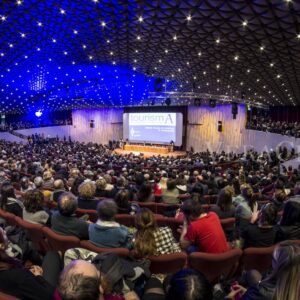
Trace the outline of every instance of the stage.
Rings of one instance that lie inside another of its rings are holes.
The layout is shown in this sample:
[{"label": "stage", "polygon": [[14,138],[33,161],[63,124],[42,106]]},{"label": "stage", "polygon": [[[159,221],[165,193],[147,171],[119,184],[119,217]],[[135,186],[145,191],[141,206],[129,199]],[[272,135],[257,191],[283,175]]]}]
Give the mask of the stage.
[{"label": "stage", "polygon": [[120,148],[116,149],[113,152],[119,155],[127,155],[131,153],[135,155],[138,155],[143,154],[143,156],[147,158],[150,157],[156,156],[167,157],[182,157],[186,155],[186,152],[184,151],[176,151],[165,153],[160,153],[148,151],[144,151],[140,152],[141,151],[136,151],[124,150]]}]

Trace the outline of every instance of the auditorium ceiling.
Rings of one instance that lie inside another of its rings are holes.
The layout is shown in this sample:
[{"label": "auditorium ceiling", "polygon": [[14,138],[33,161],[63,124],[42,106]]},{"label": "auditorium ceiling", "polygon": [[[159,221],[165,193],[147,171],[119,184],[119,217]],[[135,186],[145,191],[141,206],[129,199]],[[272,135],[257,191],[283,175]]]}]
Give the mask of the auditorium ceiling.
[{"label": "auditorium ceiling", "polygon": [[181,93],[190,93],[201,98],[202,94],[227,96],[238,101],[257,102],[267,105],[300,105],[300,0],[255,0],[251,1],[239,0],[160,1],[70,0],[1,0],[0,8],[0,112],[29,112],[37,110],[58,110],[85,107],[148,105],[151,98],[151,104],[161,104],[155,101],[155,95],[159,92],[164,92],[172,98],[172,92],[179,97],[172,103],[183,104],[192,103],[192,98],[180,97]]}]

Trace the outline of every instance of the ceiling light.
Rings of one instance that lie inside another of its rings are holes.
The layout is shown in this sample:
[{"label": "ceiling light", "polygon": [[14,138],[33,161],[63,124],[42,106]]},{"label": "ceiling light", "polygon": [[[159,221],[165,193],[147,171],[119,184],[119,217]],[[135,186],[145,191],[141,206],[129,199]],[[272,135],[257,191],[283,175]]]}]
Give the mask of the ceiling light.
[{"label": "ceiling light", "polygon": [[138,19],[139,22],[142,23],[144,19],[143,18],[141,15]]},{"label": "ceiling light", "polygon": [[66,12],[64,9],[60,9],[60,12],[61,14],[65,14]]},{"label": "ceiling light", "polygon": [[297,38],[300,39],[300,32],[298,35],[297,33]]},{"label": "ceiling light", "polygon": [[7,17],[5,16],[1,16],[1,21],[6,21]]},{"label": "ceiling light", "polygon": [[103,27],[107,26],[106,25],[106,24],[103,20],[101,23],[102,28]]},{"label": "ceiling light", "polygon": [[177,36],[175,34],[173,37],[174,42],[176,39],[177,41]]},{"label": "ceiling light", "polygon": [[39,27],[43,26],[42,22],[37,22],[37,24]]},{"label": "ceiling light", "polygon": [[236,62],[239,58],[240,57],[236,55],[234,58],[234,59]]},{"label": "ceiling light", "polygon": [[274,63],[270,63],[270,67],[273,67],[274,65]]},{"label": "ceiling light", "polygon": [[203,54],[200,52],[198,52],[198,56],[201,56]]},{"label": "ceiling light", "polygon": [[193,16],[189,15],[186,17],[187,21],[191,21],[192,17]]},{"label": "ceiling light", "polygon": [[260,49],[262,51],[265,49],[264,46],[261,46]]},{"label": "ceiling light", "polygon": [[221,43],[220,42],[220,38],[217,38],[216,41],[217,44]]},{"label": "ceiling light", "polygon": [[248,25],[248,21],[246,20],[245,19],[242,23],[242,27],[243,25],[244,27]]},{"label": "ceiling light", "polygon": [[137,40],[141,40],[141,36],[139,34],[137,37]]}]

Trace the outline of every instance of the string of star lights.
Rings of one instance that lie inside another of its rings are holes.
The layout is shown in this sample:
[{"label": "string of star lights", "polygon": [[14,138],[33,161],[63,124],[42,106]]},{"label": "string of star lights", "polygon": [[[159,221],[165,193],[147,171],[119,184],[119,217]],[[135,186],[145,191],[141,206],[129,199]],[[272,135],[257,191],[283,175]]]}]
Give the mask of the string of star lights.
[{"label": "string of star lights", "polygon": [[159,6],[153,1],[143,2],[132,0],[123,2],[91,0],[65,0],[59,3],[55,0],[39,1],[18,0],[2,2],[0,15],[0,113],[21,113],[33,111],[53,111],[89,107],[116,107],[144,105],[162,105],[169,93],[175,93],[173,105],[188,105],[193,103],[190,97],[184,98],[183,95],[214,95],[218,99],[217,94],[232,100],[262,105],[300,105],[300,71],[298,59],[300,51],[299,6],[297,1],[288,0],[276,1],[242,1],[208,0],[200,1],[196,8],[191,1],[180,1],[179,5],[172,1],[162,0]]}]

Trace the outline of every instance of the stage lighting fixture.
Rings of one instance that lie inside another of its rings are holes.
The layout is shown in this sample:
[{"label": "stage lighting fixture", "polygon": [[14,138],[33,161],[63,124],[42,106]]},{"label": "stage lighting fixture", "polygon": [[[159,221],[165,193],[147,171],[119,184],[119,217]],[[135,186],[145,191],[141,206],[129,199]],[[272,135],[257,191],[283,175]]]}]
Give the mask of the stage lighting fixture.
[{"label": "stage lighting fixture", "polygon": [[216,106],[216,100],[212,99],[210,99],[209,102],[209,106],[213,108],[217,107]]},{"label": "stage lighting fixture", "polygon": [[165,100],[165,104],[168,106],[172,105],[171,104],[171,100],[172,99],[168,98]]},{"label": "stage lighting fixture", "polygon": [[43,111],[39,110],[35,112],[35,116],[39,118],[40,117],[41,117],[43,113],[41,112]]},{"label": "stage lighting fixture", "polygon": [[194,98],[194,105],[197,106],[201,106],[201,98]]}]

